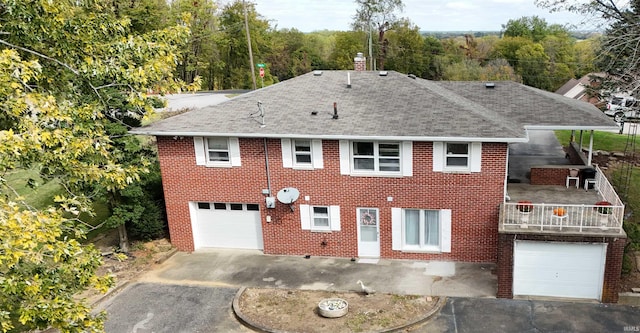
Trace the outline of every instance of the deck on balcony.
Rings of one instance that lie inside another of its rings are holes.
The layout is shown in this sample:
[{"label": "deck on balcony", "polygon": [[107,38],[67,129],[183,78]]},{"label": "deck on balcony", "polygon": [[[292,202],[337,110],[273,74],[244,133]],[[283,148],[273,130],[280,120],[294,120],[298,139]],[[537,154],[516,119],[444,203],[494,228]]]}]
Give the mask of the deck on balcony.
[{"label": "deck on balcony", "polygon": [[[508,184],[507,191],[511,201],[501,205],[500,214],[499,232],[508,233],[523,233],[590,236],[625,237],[626,235],[622,227],[622,217],[624,213],[624,206],[620,204],[611,206],[605,209],[610,214],[600,214],[599,206],[595,206],[595,202],[611,200],[602,195],[595,189],[590,189],[586,191],[582,188],[547,185]],[[522,213],[518,208],[518,201],[530,201],[532,209],[527,213]],[[563,216],[558,216],[554,213],[561,208],[564,212]]]},{"label": "deck on balcony", "polygon": [[510,198],[510,202],[517,202],[523,200],[528,200],[535,204],[537,203],[554,204],[560,203],[567,204],[581,204],[592,205],[599,201],[604,200],[595,189],[590,189],[586,191],[581,187],[577,189],[573,186],[568,187],[552,185],[533,185],[521,183],[507,184],[507,192]]}]

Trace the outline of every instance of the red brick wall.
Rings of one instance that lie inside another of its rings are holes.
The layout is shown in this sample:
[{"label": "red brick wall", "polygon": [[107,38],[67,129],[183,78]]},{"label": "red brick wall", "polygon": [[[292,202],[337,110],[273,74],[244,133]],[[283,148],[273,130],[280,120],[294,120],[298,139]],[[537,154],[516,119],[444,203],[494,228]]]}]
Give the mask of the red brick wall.
[{"label": "red brick wall", "polygon": [[[497,257],[497,225],[499,204],[503,202],[506,159],[506,144],[483,143],[482,173],[462,174],[436,173],[432,171],[432,144],[428,142],[413,142],[413,177],[353,177],[340,174],[338,141],[323,140],[324,168],[319,170],[295,170],[282,167],[281,143],[279,139],[268,139],[268,151],[272,194],[285,187],[296,187],[301,194],[293,213],[287,205],[278,203],[275,209],[266,209],[262,190],[267,188],[263,139],[240,139],[242,166],[231,168],[209,168],[196,165],[192,138],[174,139],[170,137],[158,137],[158,146],[172,243],[182,251],[193,251],[193,246],[188,201],[260,203],[265,253],[272,254],[355,257],[357,253],[356,211],[358,207],[378,208],[380,216],[381,257],[401,259],[428,259],[482,262],[495,262]],[[452,252],[440,254],[406,253],[391,250],[391,207],[434,209],[452,209]],[[299,204],[320,205],[340,205],[341,231],[322,233],[300,229]],[[271,216],[272,223],[265,222],[267,214]],[[392,202],[387,201],[387,197],[394,197]],[[303,199],[309,195],[309,202]]]},{"label": "red brick wall", "polygon": [[[566,178],[569,174],[569,168],[553,168],[535,167],[531,167],[530,182],[531,185],[560,185],[564,186],[566,182]],[[571,184],[575,186],[573,180]]]},{"label": "red brick wall", "polygon": [[514,240],[551,241],[566,242],[603,243],[607,243],[605,270],[604,274],[602,294],[602,303],[618,303],[618,292],[622,267],[622,259],[626,238],[574,236],[524,234],[515,234],[501,233],[499,236],[497,272],[498,288],[497,293],[497,297],[502,298],[513,298],[513,258]]}]

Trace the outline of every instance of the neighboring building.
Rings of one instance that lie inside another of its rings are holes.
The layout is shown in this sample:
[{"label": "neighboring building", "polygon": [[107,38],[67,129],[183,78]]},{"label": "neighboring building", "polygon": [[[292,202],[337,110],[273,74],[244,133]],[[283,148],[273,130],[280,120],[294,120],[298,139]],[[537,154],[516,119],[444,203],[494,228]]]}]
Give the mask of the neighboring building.
[{"label": "neighboring building", "polygon": [[597,78],[603,79],[606,75],[603,73],[590,73],[585,75],[578,80],[573,78],[568,81],[554,93],[559,94],[574,99],[585,101],[600,107],[606,103],[601,100],[599,95],[592,92],[599,90],[600,83]]},{"label": "neighboring building", "polygon": [[[185,252],[210,247],[259,249],[268,254],[485,262],[498,263],[498,297],[512,297],[516,295],[549,295],[557,292],[528,287],[526,279],[519,278],[521,259],[531,255],[551,266],[557,257],[548,251],[567,251],[570,261],[585,254],[595,257],[596,266],[584,294],[582,290],[562,296],[592,298],[612,303],[618,298],[609,288],[617,287],[625,236],[615,212],[606,234],[580,219],[580,229],[572,229],[570,217],[563,231],[528,222],[536,228],[522,229],[509,216],[517,206],[504,201],[507,194],[507,166],[510,143],[527,142],[527,130],[561,128],[580,130],[616,129],[616,125],[592,105],[512,82],[434,82],[394,72],[352,71],[316,71],[237,97],[215,106],[199,109],[157,122],[131,132],[156,136],[172,245]],[[563,167],[540,171],[553,173],[564,191],[564,176],[557,176],[558,170],[569,171]],[[580,283],[562,277],[562,281],[545,281],[560,287]],[[567,267],[551,267],[540,271],[563,270]],[[280,192],[282,201],[273,198]]]}]

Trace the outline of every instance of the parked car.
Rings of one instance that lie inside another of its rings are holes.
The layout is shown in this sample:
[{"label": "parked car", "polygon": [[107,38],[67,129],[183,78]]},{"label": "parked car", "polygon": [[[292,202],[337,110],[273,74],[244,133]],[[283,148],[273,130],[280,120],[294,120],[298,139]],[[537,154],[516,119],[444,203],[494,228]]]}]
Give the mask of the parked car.
[{"label": "parked car", "polygon": [[632,118],[640,118],[640,101],[631,96],[613,96],[607,104],[606,109],[604,113],[609,116],[612,116],[616,122],[621,122],[625,119]]}]

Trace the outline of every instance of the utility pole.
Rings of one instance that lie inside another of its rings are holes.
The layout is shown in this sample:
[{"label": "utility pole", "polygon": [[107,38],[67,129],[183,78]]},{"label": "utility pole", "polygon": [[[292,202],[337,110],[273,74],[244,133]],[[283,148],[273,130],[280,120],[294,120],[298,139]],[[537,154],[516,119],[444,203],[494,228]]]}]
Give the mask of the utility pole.
[{"label": "utility pole", "polygon": [[257,90],[255,74],[253,57],[252,50],[252,46],[251,42],[249,26],[248,21],[248,15],[245,0],[243,0],[244,15],[245,23],[246,34],[247,38],[249,55],[250,62],[251,74],[253,86],[253,90]]}]

